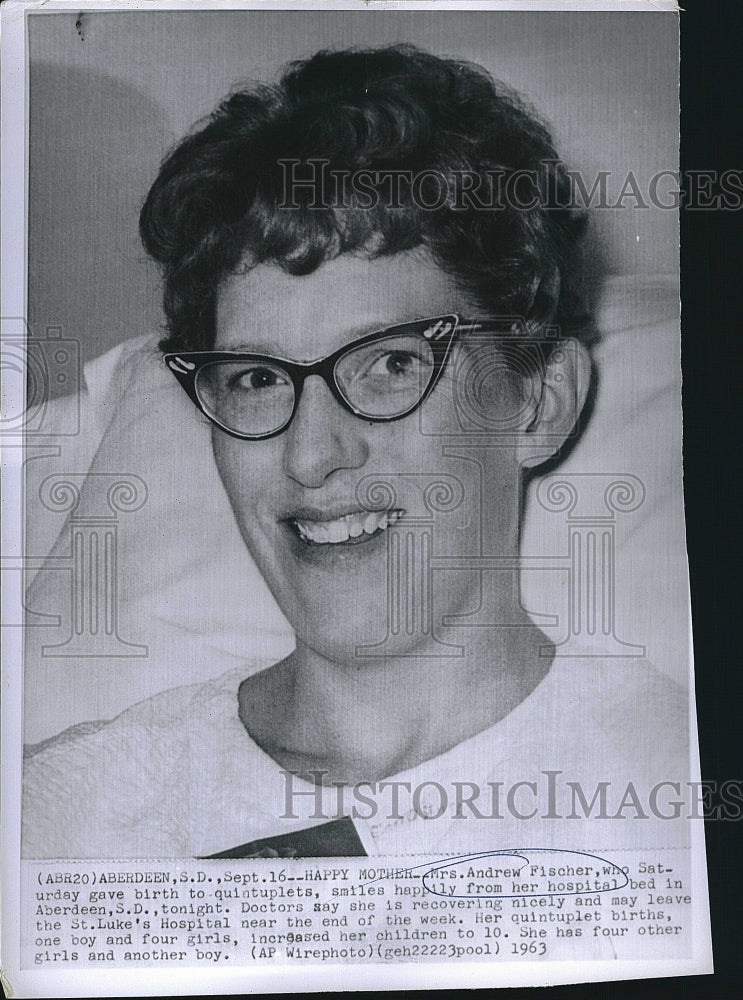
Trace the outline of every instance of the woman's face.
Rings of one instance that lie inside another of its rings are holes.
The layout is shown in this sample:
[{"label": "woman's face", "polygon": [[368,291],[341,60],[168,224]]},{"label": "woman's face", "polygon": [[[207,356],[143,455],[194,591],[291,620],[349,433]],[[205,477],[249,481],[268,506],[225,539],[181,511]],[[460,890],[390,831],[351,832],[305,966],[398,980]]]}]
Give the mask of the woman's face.
[{"label": "woman's face", "polygon": [[[394,511],[388,518],[401,526],[429,513],[422,497],[428,484],[443,477],[456,477],[462,487],[462,503],[435,523],[434,555],[475,555],[481,539],[481,517],[488,520],[489,538],[498,538],[499,554],[515,553],[518,542],[519,468],[515,444],[477,451],[477,459],[488,461],[487,471],[470,459],[443,455],[443,446],[466,442],[453,402],[456,362],[464,348],[458,344],[439,383],[419,410],[390,423],[370,423],[343,409],[319,375],[307,378],[292,424],[275,438],[253,441],[236,439],[214,427],[213,446],[219,471],[247,546],[283,611],[302,641],[328,659],[348,662],[357,646],[377,643],[386,637],[388,625],[387,533],[382,500],[375,514],[360,504],[356,489],[362,479],[370,476],[395,483]],[[295,361],[314,361],[365,335],[398,323],[452,313],[471,319],[480,311],[443,271],[421,254],[367,260],[347,255],[334,259],[307,276],[293,277],[273,265],[263,265],[227,280],[218,299],[216,349],[252,351]],[[434,618],[476,610],[480,599],[480,575],[470,571],[435,573]],[[488,406],[513,414],[519,387],[496,365],[491,387],[480,387]],[[429,639],[413,627],[409,652],[422,654]],[[483,481],[490,483],[490,495],[481,498]]]}]

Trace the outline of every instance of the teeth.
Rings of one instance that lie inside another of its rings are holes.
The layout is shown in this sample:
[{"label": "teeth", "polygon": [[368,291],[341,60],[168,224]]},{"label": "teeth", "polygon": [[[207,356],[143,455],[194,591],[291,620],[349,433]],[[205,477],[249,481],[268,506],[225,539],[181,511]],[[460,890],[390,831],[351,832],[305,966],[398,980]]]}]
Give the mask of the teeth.
[{"label": "teeth", "polygon": [[318,525],[316,535],[317,535],[316,539],[318,542],[325,543],[329,542],[329,528],[325,525]]},{"label": "teeth", "polygon": [[328,540],[332,543],[338,543],[348,539],[349,535],[348,525],[342,522],[344,521],[340,519],[339,520],[330,522],[327,527],[329,537]]},{"label": "teeth", "polygon": [[403,510],[396,510],[372,512],[367,513],[361,512],[349,514],[331,521],[294,521],[301,538],[306,541],[311,541],[317,544],[338,544],[360,536],[364,533],[370,535],[395,523],[403,516]]}]

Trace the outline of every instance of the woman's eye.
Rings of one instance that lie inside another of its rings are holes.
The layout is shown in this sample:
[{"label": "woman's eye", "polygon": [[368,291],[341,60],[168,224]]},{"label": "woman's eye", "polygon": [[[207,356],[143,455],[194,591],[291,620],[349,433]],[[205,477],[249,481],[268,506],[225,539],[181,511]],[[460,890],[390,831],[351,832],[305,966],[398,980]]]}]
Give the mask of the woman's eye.
[{"label": "woman's eye", "polygon": [[372,375],[385,375],[400,376],[411,375],[420,368],[421,360],[415,356],[406,352],[395,351],[381,355],[370,367],[367,374]]},{"label": "woman's eye", "polygon": [[248,369],[235,376],[232,382],[232,387],[242,390],[255,390],[268,389],[287,384],[286,379],[280,373],[268,368],[256,367],[257,368]]}]

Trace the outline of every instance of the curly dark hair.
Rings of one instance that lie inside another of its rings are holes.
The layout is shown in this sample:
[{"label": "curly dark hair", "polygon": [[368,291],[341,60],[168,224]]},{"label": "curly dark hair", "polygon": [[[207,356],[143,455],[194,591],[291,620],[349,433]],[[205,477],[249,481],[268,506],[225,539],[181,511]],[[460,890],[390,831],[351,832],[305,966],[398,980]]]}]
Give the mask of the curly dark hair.
[{"label": "curly dark hair", "polygon": [[[547,128],[519,97],[477,65],[433,55],[407,45],[365,50],[323,51],[309,59],[291,63],[276,86],[256,86],[232,94],[167,156],[141,210],[140,233],[146,250],[162,266],[167,336],[161,343],[162,350],[208,349],[214,343],[216,300],[221,281],[238,270],[269,261],[294,274],[307,274],[337,255],[352,252],[375,258],[421,247],[472,296],[487,315],[523,316],[535,329],[548,322],[569,326],[574,306],[570,277],[583,227],[583,218],[570,208],[569,182]],[[363,199],[357,193],[346,194],[342,203],[318,202],[311,192],[299,187],[287,207],[287,161],[314,169],[321,160],[329,171],[384,176],[403,171],[427,175],[416,197],[402,184],[395,208],[384,197]],[[512,177],[527,171],[535,178],[539,197],[527,208],[507,201],[486,209],[461,199],[430,207],[432,177]],[[427,206],[420,202],[428,182]]]}]

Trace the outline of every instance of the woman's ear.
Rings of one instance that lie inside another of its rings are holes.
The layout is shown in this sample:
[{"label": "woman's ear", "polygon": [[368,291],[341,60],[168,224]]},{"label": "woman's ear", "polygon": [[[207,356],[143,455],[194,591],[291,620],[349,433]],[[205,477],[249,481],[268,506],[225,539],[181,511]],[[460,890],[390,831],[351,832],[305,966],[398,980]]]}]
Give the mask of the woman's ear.
[{"label": "woman's ear", "polygon": [[591,379],[592,367],[590,355],[583,344],[573,338],[559,341],[552,349],[542,376],[537,402],[523,431],[519,448],[522,466],[532,468],[552,457],[563,445],[575,427],[586,400]]}]

